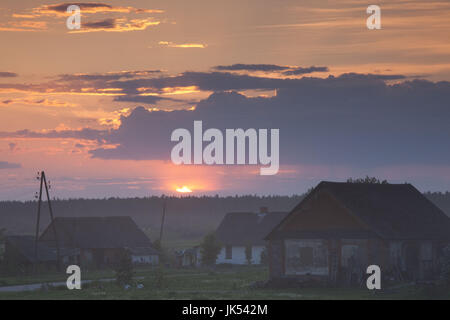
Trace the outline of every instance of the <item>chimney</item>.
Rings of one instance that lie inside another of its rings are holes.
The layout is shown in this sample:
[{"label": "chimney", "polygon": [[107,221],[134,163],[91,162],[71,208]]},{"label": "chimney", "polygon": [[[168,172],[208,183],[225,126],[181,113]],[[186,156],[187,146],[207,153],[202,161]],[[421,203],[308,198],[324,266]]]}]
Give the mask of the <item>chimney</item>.
[{"label": "chimney", "polygon": [[260,223],[266,215],[268,212],[268,208],[266,207],[260,207],[260,210],[258,214],[257,215],[258,219],[258,223]]}]

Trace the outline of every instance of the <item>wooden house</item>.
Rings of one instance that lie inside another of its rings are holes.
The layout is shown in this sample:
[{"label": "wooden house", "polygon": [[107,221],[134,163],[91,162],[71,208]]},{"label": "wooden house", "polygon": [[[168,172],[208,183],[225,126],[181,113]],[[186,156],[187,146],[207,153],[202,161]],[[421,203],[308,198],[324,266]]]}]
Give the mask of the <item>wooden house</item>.
[{"label": "wooden house", "polygon": [[268,241],[270,274],[271,279],[284,279],[302,281],[320,281],[333,284],[362,284],[366,275],[366,270],[369,265],[377,265],[381,268],[382,276],[400,280],[423,280],[436,278],[439,274],[440,261],[443,247],[448,245],[450,238],[450,218],[410,184],[375,184],[322,182],[304,198],[266,237]]},{"label": "wooden house", "polygon": [[158,263],[159,253],[153,248],[149,238],[145,234],[135,223],[129,216],[114,216],[110,217],[57,217],[53,221],[46,229],[40,237],[38,242],[47,244],[48,246],[55,247],[56,245],[54,227],[60,248],[73,248],[79,250],[79,263],[84,266],[90,266],[101,267],[114,265],[122,254],[129,254],[134,263],[143,264],[154,264]]},{"label": "wooden house", "polygon": [[[50,269],[57,269],[57,253],[55,248],[41,242],[36,245],[35,237],[26,235],[12,235],[5,238],[5,253],[4,260],[9,272],[20,273],[25,274],[30,273],[37,268],[49,270]],[[77,258],[80,252],[76,249],[72,249],[62,248],[60,251],[60,261],[62,266],[77,263]]]}]

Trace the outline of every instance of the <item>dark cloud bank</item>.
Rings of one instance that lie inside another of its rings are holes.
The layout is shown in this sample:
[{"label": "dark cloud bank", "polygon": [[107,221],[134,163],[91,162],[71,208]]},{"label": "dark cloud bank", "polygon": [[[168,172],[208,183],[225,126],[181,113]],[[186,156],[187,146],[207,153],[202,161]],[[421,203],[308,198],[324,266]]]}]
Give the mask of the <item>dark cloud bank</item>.
[{"label": "dark cloud bank", "polygon": [[79,6],[82,11],[82,9],[97,8],[106,9],[110,9],[114,8],[110,5],[102,3],[59,3],[61,4],[57,4],[49,5],[45,6],[46,9],[52,11],[63,13],[67,11],[67,8],[71,5],[75,5]]},{"label": "dark cloud bank", "polygon": [[93,157],[112,159],[168,159],[173,145],[170,141],[171,132],[177,128],[187,128],[192,132],[193,120],[203,120],[204,131],[208,128],[280,128],[280,163],[343,164],[359,167],[394,164],[450,164],[449,142],[450,138],[450,82],[433,83],[421,80],[407,81],[399,84],[387,85],[384,80],[398,79],[402,76],[388,76],[351,74],[323,79],[309,78],[290,80],[256,79],[252,77],[242,77],[240,82],[233,81],[229,75],[220,75],[215,81],[209,76],[194,73],[183,76],[196,78],[195,83],[202,88],[229,90],[241,89],[260,89],[277,88],[277,96],[268,98],[249,98],[234,92],[217,92],[199,103],[194,111],[150,112],[139,106],[127,117],[123,117],[121,128],[112,131],[103,137],[107,142],[119,145],[114,149],[97,149],[91,151]]},{"label": "dark cloud bank", "polygon": [[0,72],[0,78],[10,78],[17,77],[18,75],[17,73],[7,72]]},{"label": "dark cloud bank", "polygon": [[300,75],[307,74],[315,72],[327,72],[329,71],[328,67],[323,66],[315,67],[317,66],[305,67],[296,67],[284,66],[269,64],[235,64],[231,65],[222,66],[224,65],[215,66],[213,69],[221,71],[246,71],[253,72],[251,71],[272,72],[280,72],[285,75]]},{"label": "dark cloud bank", "polygon": [[17,163],[13,163],[2,161],[0,161],[0,169],[14,169],[21,168],[21,165]]},{"label": "dark cloud bank", "polygon": [[[450,82],[435,83],[423,80],[404,81],[398,84],[387,84],[386,80],[405,79],[400,75],[365,75],[349,73],[336,77],[331,76],[327,78],[275,79],[218,72],[203,73],[187,71],[179,76],[115,81],[114,85],[128,89],[131,94],[136,88],[149,86],[155,88],[195,85],[202,89],[216,92],[208,98],[198,103],[194,111],[151,111],[139,106],[128,116],[122,118],[122,124],[117,130],[105,131],[88,130],[72,132],[52,132],[48,134],[54,137],[62,135],[95,140],[118,145],[112,149],[102,147],[90,151],[93,157],[108,159],[157,159],[170,160],[170,151],[175,143],[170,141],[171,132],[177,128],[188,128],[192,133],[194,120],[203,120],[203,128],[244,128],[280,128],[280,164],[348,165],[353,167],[368,168],[381,165],[404,165],[408,164],[445,165],[450,164]],[[250,98],[233,91],[247,89],[277,89],[277,96]],[[22,135],[31,135],[36,133],[22,131]]]}]

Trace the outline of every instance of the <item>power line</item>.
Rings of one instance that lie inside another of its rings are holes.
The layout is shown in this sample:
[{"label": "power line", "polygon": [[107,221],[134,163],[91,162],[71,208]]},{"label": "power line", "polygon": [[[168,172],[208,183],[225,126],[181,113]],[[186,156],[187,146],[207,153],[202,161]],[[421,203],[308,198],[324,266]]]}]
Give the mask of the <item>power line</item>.
[{"label": "power line", "polygon": [[37,221],[36,225],[35,242],[35,272],[36,270],[36,266],[38,262],[38,249],[39,233],[39,229],[41,210],[42,199],[43,187],[45,187],[50,217],[50,222],[54,234],[56,245],[56,251],[57,259],[56,264],[58,272],[60,269],[60,250],[57,232],[54,220],[53,212],[51,204],[51,199],[49,194],[50,184],[50,180],[47,185],[47,181],[44,170],[40,174],[38,173],[37,179],[40,180],[40,185],[38,202]]}]

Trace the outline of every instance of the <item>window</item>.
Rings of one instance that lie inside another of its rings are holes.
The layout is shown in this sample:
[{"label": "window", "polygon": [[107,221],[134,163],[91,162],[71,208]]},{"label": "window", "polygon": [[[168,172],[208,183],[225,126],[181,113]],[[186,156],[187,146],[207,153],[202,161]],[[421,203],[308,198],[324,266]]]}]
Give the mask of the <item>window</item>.
[{"label": "window", "polygon": [[313,258],[313,248],[311,247],[300,247],[299,250],[299,266],[302,267],[312,267],[314,259]]},{"label": "window", "polygon": [[359,247],[358,245],[354,245],[346,244],[348,245],[343,245],[341,251],[341,263],[342,267],[350,267],[354,265],[358,260],[359,253],[358,251]]},{"label": "window", "polygon": [[321,246],[314,248],[314,265],[317,267],[323,267],[327,268],[328,264],[328,251],[327,247]]},{"label": "window", "polygon": [[363,239],[341,239],[341,266],[347,268],[360,268],[365,269],[368,264],[368,244],[367,240]]},{"label": "window", "polygon": [[286,274],[299,275],[303,274],[328,275],[328,250],[326,242],[319,240],[312,240],[306,239],[304,240],[286,240]]},{"label": "window", "polygon": [[425,241],[420,244],[420,259],[423,261],[431,261],[433,256],[432,251],[432,243],[429,241]]},{"label": "window", "polygon": [[225,248],[225,258],[228,259],[232,259],[232,247],[231,245],[227,245]]}]

